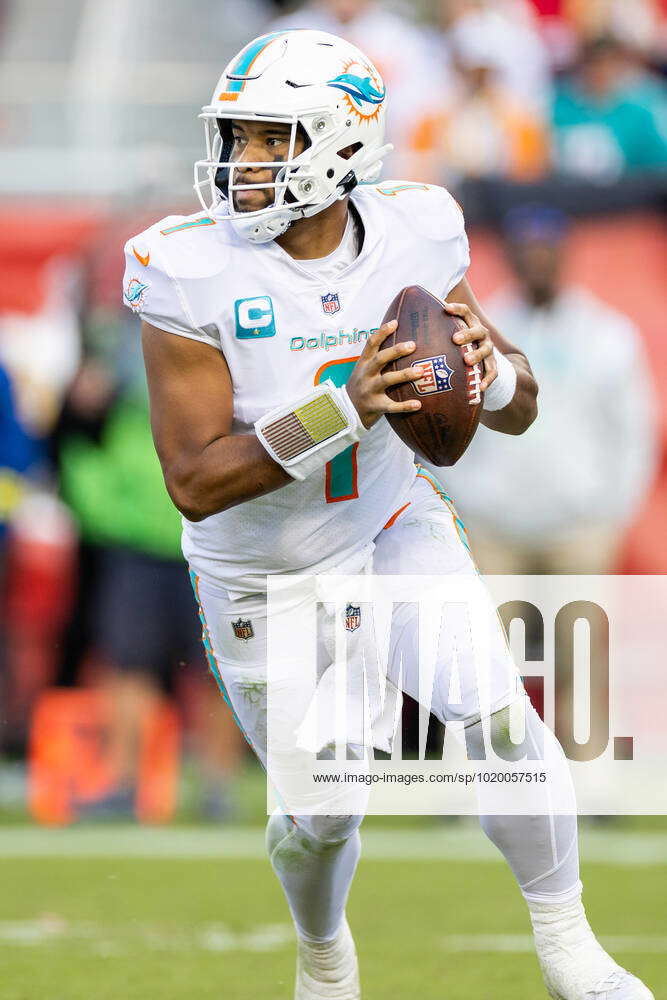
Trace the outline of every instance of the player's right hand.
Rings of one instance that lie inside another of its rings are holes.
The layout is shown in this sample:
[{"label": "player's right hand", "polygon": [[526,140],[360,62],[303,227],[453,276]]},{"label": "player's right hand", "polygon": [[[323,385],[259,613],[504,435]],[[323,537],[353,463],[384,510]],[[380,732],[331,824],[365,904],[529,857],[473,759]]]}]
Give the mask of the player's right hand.
[{"label": "player's right hand", "polygon": [[403,383],[417,381],[424,376],[420,368],[383,373],[386,366],[396,359],[410,355],[416,350],[416,344],[412,341],[402,342],[390,348],[382,349],[383,342],[399,327],[397,321],[393,320],[385,324],[376,332],[369,337],[346,385],[348,395],[356,409],[365,428],[369,428],[378,421],[384,413],[410,413],[421,409],[421,404],[419,400],[396,402],[387,395],[386,388]]}]

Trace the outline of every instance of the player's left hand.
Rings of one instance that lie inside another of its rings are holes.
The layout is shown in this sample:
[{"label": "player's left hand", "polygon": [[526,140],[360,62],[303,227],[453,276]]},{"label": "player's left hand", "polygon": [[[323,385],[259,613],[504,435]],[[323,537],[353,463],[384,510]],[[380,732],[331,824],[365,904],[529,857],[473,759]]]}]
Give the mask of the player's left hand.
[{"label": "player's left hand", "polygon": [[497,376],[497,367],[493,352],[494,345],[490,332],[466,304],[445,302],[444,307],[448,313],[461,317],[468,328],[457,333],[453,337],[453,341],[460,346],[473,342],[477,343],[477,348],[465,355],[465,362],[470,366],[483,361],[485,374],[480,387],[482,391],[486,391],[495,380]]}]

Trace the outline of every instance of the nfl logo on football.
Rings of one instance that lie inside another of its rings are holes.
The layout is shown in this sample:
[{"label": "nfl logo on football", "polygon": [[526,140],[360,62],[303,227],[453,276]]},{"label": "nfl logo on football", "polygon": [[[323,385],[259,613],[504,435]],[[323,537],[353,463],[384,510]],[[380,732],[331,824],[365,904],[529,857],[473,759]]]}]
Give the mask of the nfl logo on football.
[{"label": "nfl logo on football", "polygon": [[240,618],[238,621],[233,621],[232,624],[233,631],[236,638],[242,640],[248,640],[255,636],[251,620],[244,620]]},{"label": "nfl logo on football", "polygon": [[348,602],[345,612],[345,628],[349,631],[353,631],[360,627],[361,621],[361,610],[360,606],[355,606]]},{"label": "nfl logo on football", "polygon": [[340,302],[338,293],[329,293],[326,295],[321,296],[322,305],[325,313],[331,315],[335,314],[341,310]]},{"label": "nfl logo on football", "polygon": [[445,355],[432,358],[424,359],[413,363],[412,367],[421,368],[422,376],[414,385],[417,392],[421,395],[448,391],[452,389],[451,378],[454,370],[448,365]]}]

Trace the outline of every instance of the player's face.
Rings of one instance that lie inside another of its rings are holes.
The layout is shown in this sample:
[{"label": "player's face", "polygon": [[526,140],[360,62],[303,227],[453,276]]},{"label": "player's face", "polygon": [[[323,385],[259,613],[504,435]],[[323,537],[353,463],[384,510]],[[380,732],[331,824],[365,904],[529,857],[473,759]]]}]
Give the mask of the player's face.
[{"label": "player's face", "polygon": [[[243,166],[244,163],[282,163],[288,161],[290,149],[291,126],[286,124],[234,121],[232,125],[233,145],[230,160],[239,165],[234,170],[236,184],[271,184],[275,179],[280,167]],[[253,190],[236,191],[233,196],[235,210],[245,212],[262,210],[273,205],[275,198],[275,188],[258,188]],[[293,156],[299,155],[305,147],[305,142],[302,136],[297,134]]]},{"label": "player's face", "polygon": [[607,50],[597,53],[594,58],[589,58],[582,67],[581,72],[582,81],[586,90],[591,94],[599,98],[603,98],[617,90],[627,75],[631,65],[623,51],[612,47]]},{"label": "player's face", "polygon": [[557,293],[561,275],[563,247],[560,241],[542,240],[533,239],[511,247],[511,259],[516,273],[529,299],[536,304],[545,304],[551,301]]}]

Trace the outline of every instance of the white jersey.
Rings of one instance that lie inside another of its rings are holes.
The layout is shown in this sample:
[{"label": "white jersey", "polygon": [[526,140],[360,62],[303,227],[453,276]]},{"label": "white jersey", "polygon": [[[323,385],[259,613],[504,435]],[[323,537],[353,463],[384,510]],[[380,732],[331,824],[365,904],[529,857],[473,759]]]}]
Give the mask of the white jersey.
[{"label": "white jersey", "polygon": [[[463,277],[470,262],[461,209],[443,188],[389,181],[356,189],[351,198],[364,226],[363,245],[358,257],[330,283],[297,262],[274,242],[257,246],[242,239],[223,216],[167,217],[127,243],[124,300],[143,320],[167,332],[206,343],[224,354],[233,382],[233,434],[254,434],[254,422],[267,411],[303,396],[311,387],[328,379],[340,386],[346,382],[370,334],[376,330],[393,298],[405,286],[418,284],[443,299]],[[382,419],[361,441],[306,479],[194,523],[183,518],[183,552],[192,569],[202,580],[222,584],[234,598],[265,591],[267,575],[283,573],[319,573],[343,566],[342,572],[358,572],[373,550],[373,541],[406,495],[416,475],[412,454]]]}]

